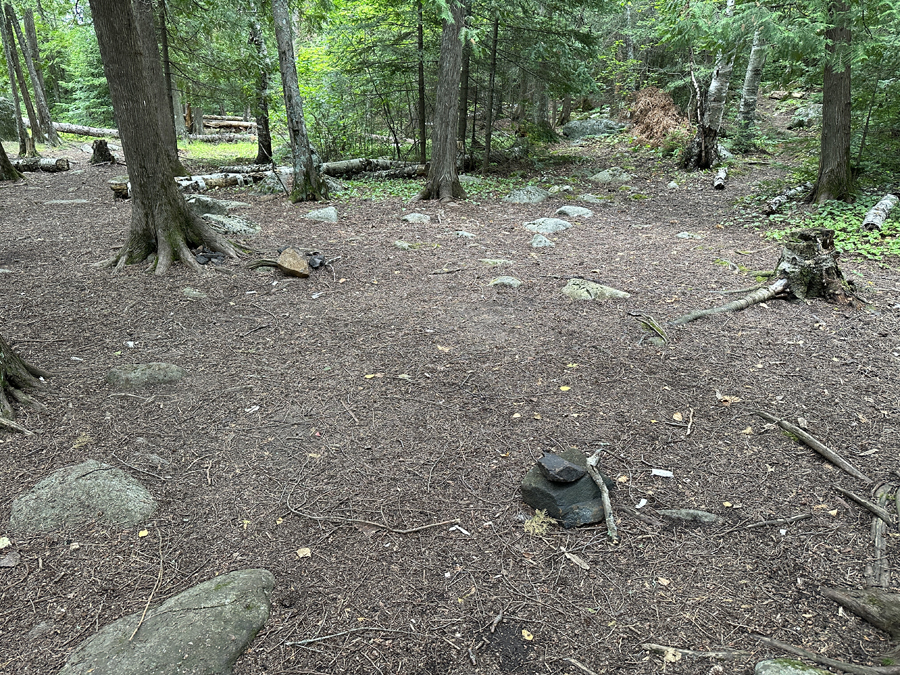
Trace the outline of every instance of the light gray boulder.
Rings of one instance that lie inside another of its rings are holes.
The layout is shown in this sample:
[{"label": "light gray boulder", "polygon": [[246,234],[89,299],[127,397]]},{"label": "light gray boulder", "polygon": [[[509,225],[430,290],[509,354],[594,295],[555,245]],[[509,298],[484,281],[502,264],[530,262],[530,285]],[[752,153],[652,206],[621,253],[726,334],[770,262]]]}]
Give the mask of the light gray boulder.
[{"label": "light gray boulder", "polygon": [[793,659],[783,658],[760,661],[756,665],[754,671],[754,675],[829,675],[829,672],[819,668],[807,665],[800,661]]},{"label": "light gray boulder", "polygon": [[530,243],[531,247],[534,248],[555,247],[555,243],[550,240],[545,236],[541,234],[535,234],[532,239]]},{"label": "light gray boulder", "polygon": [[561,215],[566,217],[575,218],[581,217],[584,218],[589,218],[593,216],[593,211],[587,208],[571,205],[568,205],[561,207],[556,211],[556,215]]},{"label": "light gray boulder", "polygon": [[622,291],[585,279],[571,279],[561,291],[573,300],[591,300],[602,301],[612,299],[626,299],[630,297],[629,293]]},{"label": "light gray boulder", "polygon": [[112,368],[107,374],[106,379],[113,386],[122,389],[134,389],[152,385],[173,383],[181,380],[187,375],[187,371],[177,365],[160,362],[151,362],[142,364],[133,364]]},{"label": "light gray boulder", "polygon": [[571,223],[564,220],[553,218],[540,218],[536,220],[524,223],[525,230],[541,234],[553,234],[563,231],[572,227]]},{"label": "light gray boulder", "polygon": [[316,221],[335,223],[338,221],[338,214],[335,207],[325,207],[325,208],[313,210],[306,214],[304,218]]},{"label": "light gray boulder", "polygon": [[547,200],[549,196],[549,192],[541,188],[534,186],[528,186],[526,187],[512,191],[503,201],[508,203],[531,204],[541,203]]},{"label": "light gray boulder", "polygon": [[575,120],[571,121],[562,127],[562,135],[571,140],[576,140],[587,136],[610,135],[618,133],[626,127],[626,125],[609,119],[598,118],[598,119]]}]

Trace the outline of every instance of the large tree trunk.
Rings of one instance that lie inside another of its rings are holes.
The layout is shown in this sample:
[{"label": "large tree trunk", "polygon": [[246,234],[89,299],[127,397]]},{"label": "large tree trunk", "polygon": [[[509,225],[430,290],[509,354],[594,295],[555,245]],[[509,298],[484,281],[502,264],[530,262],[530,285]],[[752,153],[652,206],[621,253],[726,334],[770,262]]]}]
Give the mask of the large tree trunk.
[{"label": "large tree trunk", "polygon": [[48,378],[49,374],[25,362],[0,335],[0,427],[15,431],[24,431],[28,433],[24,428],[12,421],[15,417],[10,398],[21,404],[36,407],[42,407],[26,394],[26,390],[39,389],[42,385],[40,378]]},{"label": "large tree trunk", "polygon": [[457,118],[457,137],[460,146],[464,154],[466,141],[468,117],[469,82],[470,74],[470,68],[469,70],[471,48],[467,43],[463,43],[463,52],[462,67],[460,79],[460,90],[458,111]]},{"label": "large tree trunk", "polygon": [[457,153],[457,119],[463,43],[461,37],[465,16],[465,6],[458,0],[450,0],[451,20],[444,20],[439,62],[440,66],[436,96],[433,137],[432,135],[432,158],[426,185],[413,201],[428,199],[439,199],[443,202],[458,198],[463,200],[466,195],[459,181],[456,165]]},{"label": "large tree trunk", "polygon": [[850,163],[851,111],[851,75],[850,58],[851,36],[849,12],[850,6],[848,0],[831,0],[828,7],[830,25],[826,32],[826,59],[824,69],[823,94],[823,117],[818,177],[810,199],[819,203],[829,200],[847,200],[852,192],[852,176]]},{"label": "large tree trunk", "polygon": [[169,111],[173,121],[175,137],[180,139],[188,134],[181,108],[180,96],[172,75],[168,33],[166,0],[158,0],[158,6],[159,26],[162,62],[165,88],[169,95],[167,96]]},{"label": "large tree trunk", "polygon": [[5,20],[1,12],[0,14],[0,38],[2,38],[3,49],[6,62],[16,117],[17,133],[19,144],[19,156],[22,157],[34,154],[33,149],[33,141],[30,146],[33,152],[29,153],[29,138],[22,120],[22,115],[21,106],[14,66],[12,60],[10,40],[8,39]]},{"label": "large tree trunk", "polygon": [[23,176],[15,169],[1,144],[0,145],[0,181],[17,180],[21,179]]},{"label": "large tree trunk", "polygon": [[181,260],[193,268],[201,269],[188,247],[203,245],[231,256],[237,256],[231,244],[190,211],[174,180],[168,133],[161,128],[162,109],[169,124],[165,99],[159,96],[157,75],[149,71],[145,55],[146,41],[139,32],[148,25],[139,19],[140,9],[134,5],[145,0],[90,0],[99,45],[119,129],[132,189],[132,213],[127,242],[108,263],[117,267],[140,262],[155,255],[153,266],[157,275],[164,274],[175,260]]},{"label": "large tree trunk", "polygon": [[495,16],[492,27],[491,52],[486,118],[485,137],[485,151],[482,169],[482,173],[486,173],[489,167],[491,150],[492,132],[494,109],[494,102],[498,33],[499,19]]},{"label": "large tree trunk", "polygon": [[45,139],[41,129],[21,67],[13,34],[13,28],[4,15],[0,17],[0,24],[2,24],[5,53],[7,58],[11,60],[12,67],[26,110],[32,131],[32,139],[35,143],[39,142],[44,143]]},{"label": "large tree trunk", "polygon": [[758,96],[758,92],[767,55],[768,46],[761,38],[759,29],[756,29],[754,36],[742,90],[738,116],[738,124],[740,133],[749,138],[755,125]]},{"label": "large tree trunk", "polygon": [[42,80],[39,76],[28,44],[24,37],[22,29],[11,5],[5,4],[5,12],[8,20],[15,32],[22,53],[24,57],[34,93],[38,116],[42,130],[46,132],[49,145],[56,146],[60,145],[60,140],[52,126],[52,121],[42,85]]},{"label": "large tree trunk", "polygon": [[257,122],[257,137],[258,151],[255,160],[255,164],[268,164],[272,162],[272,151],[271,134],[269,126],[268,92],[269,84],[269,61],[265,41],[258,21],[253,17],[250,27],[250,44],[255,48],[257,56],[257,93],[255,114]]},{"label": "large tree trunk", "polygon": [[322,200],[327,199],[327,184],[319,176],[310,145],[303,115],[302,99],[299,90],[293,44],[293,33],[287,0],[271,0],[286,109],[288,129],[291,143],[293,162],[293,184],[290,198],[292,202]]},{"label": "large tree trunk", "polygon": [[[48,108],[47,113],[47,121],[48,125],[52,125],[52,120],[50,116],[47,100],[47,91],[43,76],[40,54],[33,14],[33,10],[29,8],[24,11],[24,17],[25,35],[29,53],[33,62],[38,84],[44,98],[45,104]],[[61,142],[55,130],[51,130],[48,134],[52,145],[59,145]]]},{"label": "large tree trunk", "polygon": [[419,136],[419,159],[422,164],[427,163],[427,142],[426,119],[425,81],[424,70],[424,42],[423,13],[422,0],[418,0],[417,5],[418,14],[417,29],[417,50],[418,102],[417,109]]}]

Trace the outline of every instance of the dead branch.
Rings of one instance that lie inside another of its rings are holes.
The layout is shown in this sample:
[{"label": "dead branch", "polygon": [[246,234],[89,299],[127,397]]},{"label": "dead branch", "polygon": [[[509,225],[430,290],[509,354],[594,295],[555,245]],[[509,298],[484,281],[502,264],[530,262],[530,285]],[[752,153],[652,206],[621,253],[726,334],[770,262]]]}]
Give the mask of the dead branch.
[{"label": "dead branch", "polygon": [[864,620],[871,625],[889,634],[893,640],[900,640],[900,594],[887,592],[882,589],[848,590],[844,591],[830,588],[821,587],[820,594],[836,603]]},{"label": "dead branch", "polygon": [[599,457],[602,451],[598,449],[587,461],[587,469],[591,477],[597,485],[601,493],[601,497],[604,509],[604,514],[609,537],[614,543],[618,543],[619,539],[608,488],[597,468],[599,461]]},{"label": "dead branch", "polygon": [[770,422],[774,423],[786,431],[790,433],[824,457],[847,473],[868,483],[873,481],[863,474],[851,464],[806,432],[792,424],[763,411],[755,411],[755,414]]},{"label": "dead branch", "polygon": [[888,525],[894,526],[894,519],[888,511],[882,507],[862,498],[850,491],[835,485],[836,490],[869,511]]},{"label": "dead branch", "polygon": [[[871,531],[874,549],[874,555],[872,561],[867,563],[865,567],[865,575],[867,586],[873,588],[889,588],[891,580],[891,572],[889,559],[886,553],[885,529],[890,523],[879,514],[875,514],[872,522]],[[895,486],[890,483],[884,483],[877,488],[876,492],[877,508],[887,513],[884,508],[887,504],[890,492]]]},{"label": "dead branch", "polygon": [[767,287],[757,290],[741,298],[717,307],[698,310],[688,313],[672,321],[672,325],[683,325],[700,318],[720,313],[737,311],[745,309],[755,304],[767,301],[785,293],[788,287],[788,282],[784,279],[779,279]]},{"label": "dead branch", "polygon": [[741,530],[755,529],[761,527],[781,525],[788,524],[811,518],[813,514],[807,513],[790,517],[780,518],[756,522],[733,528],[721,533],[723,535],[732,533]]},{"label": "dead branch", "polygon": [[768,646],[802,657],[820,665],[831,667],[855,675],[900,675],[900,666],[871,667],[857,665],[839,661],[815,654],[807,650],[770,638],[754,634],[754,637]]},{"label": "dead branch", "polygon": [[751,652],[741,650],[697,651],[649,643],[643,643],[642,648],[648,651],[665,655],[672,654],[678,654],[683,656],[687,656],[725,660],[737,660],[744,659],[752,655]]},{"label": "dead branch", "polygon": [[586,666],[575,658],[568,657],[568,658],[562,659],[571,665],[572,665],[588,675],[597,675],[597,673]]}]

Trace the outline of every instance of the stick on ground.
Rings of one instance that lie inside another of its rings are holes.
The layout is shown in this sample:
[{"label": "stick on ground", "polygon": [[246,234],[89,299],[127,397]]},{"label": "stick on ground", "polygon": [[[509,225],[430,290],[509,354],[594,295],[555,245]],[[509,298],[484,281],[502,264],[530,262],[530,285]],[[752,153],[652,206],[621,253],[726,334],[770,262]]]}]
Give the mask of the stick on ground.
[{"label": "stick on ground", "polygon": [[619,539],[608,488],[597,468],[599,461],[599,457],[602,451],[598,450],[587,461],[587,469],[592,478],[600,490],[603,504],[606,523],[609,537],[614,543],[618,543]]},{"label": "stick on ground", "polygon": [[820,665],[831,667],[853,675],[900,675],[900,666],[871,667],[857,665],[828,658],[774,639],[754,634],[754,637],[768,646],[802,657]]}]

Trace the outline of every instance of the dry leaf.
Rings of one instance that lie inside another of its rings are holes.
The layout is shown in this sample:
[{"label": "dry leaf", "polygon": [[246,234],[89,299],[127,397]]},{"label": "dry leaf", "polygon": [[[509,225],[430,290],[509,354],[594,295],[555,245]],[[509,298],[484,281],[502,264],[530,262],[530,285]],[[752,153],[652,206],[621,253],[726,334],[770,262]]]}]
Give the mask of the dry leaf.
[{"label": "dry leaf", "polygon": [[528,641],[532,641],[534,638],[533,634],[531,633],[527,630],[526,629],[522,629],[522,635],[524,639]]},{"label": "dry leaf", "polygon": [[732,504],[733,503],[725,501],[727,502],[723,502],[723,506],[727,508],[733,507],[732,506]]},{"label": "dry leaf", "polygon": [[512,418],[520,418],[521,416],[521,414],[519,413],[514,413],[512,416]]},{"label": "dry leaf", "polygon": [[446,346],[436,345],[438,349],[439,350],[443,352],[448,352],[452,349],[450,347]]},{"label": "dry leaf", "polygon": [[283,523],[283,519],[282,517],[278,517],[275,522],[276,522],[277,525],[279,525]]},{"label": "dry leaf", "polygon": [[307,547],[304,547],[297,550],[296,552],[298,559],[309,558],[311,557],[311,549]]},{"label": "dry leaf", "polygon": [[671,663],[677,662],[681,659],[682,655],[678,650],[672,649],[666,649],[663,656],[664,661]]},{"label": "dry leaf", "polygon": [[583,559],[576,555],[568,552],[564,552],[564,556],[582,569],[587,571],[590,570],[590,566]]},{"label": "dry leaf", "polygon": [[7,537],[3,536],[5,537],[0,537],[0,550],[1,550],[11,545],[11,541]]},{"label": "dry leaf", "polygon": [[533,418],[538,420],[542,419],[542,416],[540,414],[536,413],[534,413]]},{"label": "dry leaf", "polygon": [[144,529],[140,531],[139,531],[138,535],[140,539],[141,538],[148,536],[149,533],[148,530]]},{"label": "dry leaf", "polygon": [[748,427],[741,431],[740,433],[746,435],[752,435],[753,431],[752,427],[748,426]]},{"label": "dry leaf", "polygon": [[674,420],[679,422],[683,421],[683,417],[681,413],[679,412],[675,412],[672,416]]},{"label": "dry leaf", "polygon": [[838,515],[838,511],[839,510],[836,509],[828,511],[828,514],[834,517],[835,517]]},{"label": "dry leaf", "polygon": [[661,477],[667,478],[671,478],[675,476],[672,471],[660,469],[655,469],[655,468],[651,470],[651,475]]},{"label": "dry leaf", "polygon": [[575,363],[570,363],[566,365],[566,368],[570,368],[574,369],[579,367],[579,364]]},{"label": "dry leaf", "polygon": [[657,582],[661,585],[663,586],[667,586],[671,583],[670,579],[659,577],[661,578],[657,578]]},{"label": "dry leaf", "polygon": [[572,388],[568,386],[561,386],[559,387],[560,391],[568,391]]}]

